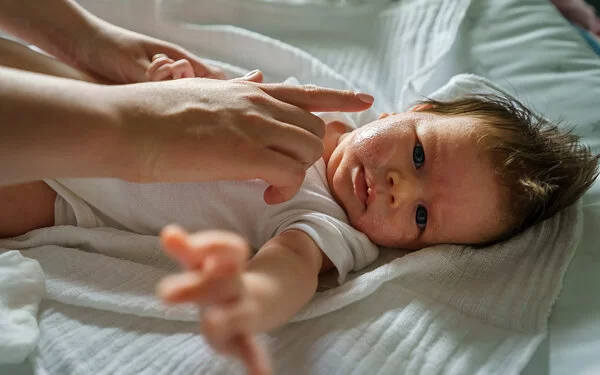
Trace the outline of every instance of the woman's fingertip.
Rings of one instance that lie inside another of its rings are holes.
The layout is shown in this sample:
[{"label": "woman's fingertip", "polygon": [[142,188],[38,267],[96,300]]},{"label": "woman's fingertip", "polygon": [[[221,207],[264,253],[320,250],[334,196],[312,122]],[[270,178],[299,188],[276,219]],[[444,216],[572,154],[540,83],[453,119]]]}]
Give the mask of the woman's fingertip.
[{"label": "woman's fingertip", "polygon": [[364,93],[360,92],[356,92],[355,94],[358,99],[362,102],[366,104],[372,104],[374,101],[374,97],[371,95]]},{"label": "woman's fingertip", "polygon": [[253,70],[247,73],[243,76],[245,78],[250,77],[260,72],[260,70],[256,69],[254,70]]},{"label": "woman's fingertip", "polygon": [[243,81],[247,82],[262,83],[263,81],[263,75],[261,71],[259,70],[255,70],[253,71],[248,73],[242,77],[241,77],[237,79]]}]

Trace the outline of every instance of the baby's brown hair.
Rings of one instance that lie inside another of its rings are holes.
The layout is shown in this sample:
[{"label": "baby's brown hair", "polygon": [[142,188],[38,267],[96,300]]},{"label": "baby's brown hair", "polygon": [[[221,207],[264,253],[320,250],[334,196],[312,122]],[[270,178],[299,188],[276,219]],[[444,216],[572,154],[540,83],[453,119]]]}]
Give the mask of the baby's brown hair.
[{"label": "baby's brown hair", "polygon": [[419,103],[428,105],[424,111],[447,116],[468,116],[477,120],[479,124],[474,130],[475,138],[484,151],[491,152],[494,167],[500,183],[506,187],[505,203],[507,208],[506,214],[512,222],[511,230],[489,242],[496,242],[514,235],[548,218],[577,201],[592,184],[598,175],[598,155],[593,155],[589,147],[582,144],[579,137],[570,130],[565,130],[533,112],[515,99],[488,94],[469,96],[446,102],[428,99]]}]

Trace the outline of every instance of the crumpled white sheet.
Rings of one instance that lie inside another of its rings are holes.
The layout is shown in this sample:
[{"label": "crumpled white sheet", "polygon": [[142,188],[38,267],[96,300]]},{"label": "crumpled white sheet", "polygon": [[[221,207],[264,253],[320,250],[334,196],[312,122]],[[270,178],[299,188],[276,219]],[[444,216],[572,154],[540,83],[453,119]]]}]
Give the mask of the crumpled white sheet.
[{"label": "crumpled white sheet", "polygon": [[44,275],[38,261],[23,257],[18,251],[9,251],[0,254],[0,363],[21,363],[35,349],[39,336],[39,330],[37,320],[38,306],[45,291]]}]

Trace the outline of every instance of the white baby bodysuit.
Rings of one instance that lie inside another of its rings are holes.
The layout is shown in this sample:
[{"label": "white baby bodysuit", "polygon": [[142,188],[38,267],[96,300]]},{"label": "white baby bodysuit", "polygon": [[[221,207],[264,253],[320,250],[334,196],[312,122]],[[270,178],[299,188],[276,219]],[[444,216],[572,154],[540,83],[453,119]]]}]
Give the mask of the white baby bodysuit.
[{"label": "white baby bodysuit", "polygon": [[143,234],[157,235],[165,225],[177,223],[190,232],[208,229],[220,229],[233,231],[245,237],[253,248],[258,249],[271,238],[288,229],[297,229],[306,233],[315,241],[334,264],[339,274],[338,282],[342,283],[349,271],[362,269],[376,259],[379,249],[362,233],[350,226],[347,216],[331,195],[326,181],[325,162],[321,159],[309,169],[300,191],[290,201],[276,205],[267,205],[263,199],[263,193],[268,185],[261,180],[243,181],[223,181],[203,183],[169,183],[137,184],[115,179],[62,179],[45,181],[58,193],[55,209],[55,225],[73,225],[90,228],[107,226]]}]

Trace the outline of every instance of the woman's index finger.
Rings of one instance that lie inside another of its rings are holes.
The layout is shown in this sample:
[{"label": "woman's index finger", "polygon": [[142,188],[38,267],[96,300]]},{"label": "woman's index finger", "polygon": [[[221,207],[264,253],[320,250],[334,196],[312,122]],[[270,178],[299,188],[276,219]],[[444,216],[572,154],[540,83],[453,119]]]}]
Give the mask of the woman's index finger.
[{"label": "woman's index finger", "polygon": [[347,112],[356,112],[366,110],[372,106],[374,99],[371,95],[360,92],[333,89],[311,85],[270,84],[262,84],[258,86],[267,94],[279,100],[296,106],[308,111],[315,112],[328,112],[332,111]]}]

